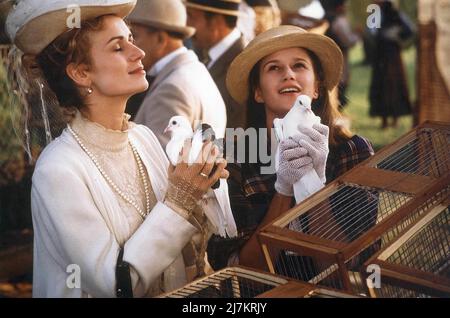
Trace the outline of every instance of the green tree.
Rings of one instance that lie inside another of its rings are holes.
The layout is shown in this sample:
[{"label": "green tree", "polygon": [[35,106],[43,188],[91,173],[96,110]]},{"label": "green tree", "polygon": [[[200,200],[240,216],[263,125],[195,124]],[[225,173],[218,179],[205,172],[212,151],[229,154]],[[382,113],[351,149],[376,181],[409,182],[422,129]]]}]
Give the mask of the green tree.
[{"label": "green tree", "polygon": [[417,1],[405,0],[400,0],[400,6],[399,4],[400,9],[408,15],[410,19],[416,23],[417,23],[417,14],[418,8]]},{"label": "green tree", "polygon": [[5,67],[3,62],[0,58],[0,186],[13,182],[17,182],[20,181],[25,171],[25,167],[24,152],[19,139],[15,133],[12,120],[14,119],[18,119],[19,109],[13,106],[14,100],[13,96],[8,84]]}]

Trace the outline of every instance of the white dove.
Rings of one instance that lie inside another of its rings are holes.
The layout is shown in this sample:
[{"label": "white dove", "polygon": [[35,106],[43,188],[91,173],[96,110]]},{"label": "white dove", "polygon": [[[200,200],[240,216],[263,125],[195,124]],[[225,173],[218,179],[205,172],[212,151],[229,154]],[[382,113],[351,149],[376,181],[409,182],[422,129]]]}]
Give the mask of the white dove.
[{"label": "white dove", "polygon": [[[237,236],[237,227],[232,212],[228,192],[228,185],[226,180],[220,179],[219,186],[215,189],[208,190],[202,202],[206,200],[206,204],[202,205],[203,210],[210,222],[214,227],[215,233],[223,237],[233,237]],[[174,116],[169,121],[164,133],[171,132],[171,138],[166,147],[166,153],[170,161],[173,165],[177,164],[180,153],[187,138],[192,138],[191,150],[189,154],[188,164],[192,164],[197,158],[203,146],[203,135],[205,126],[211,127],[205,124],[200,125],[194,134],[189,120],[182,116]],[[212,128],[209,131],[213,133]]]},{"label": "white dove", "polygon": [[[279,142],[283,140],[291,137],[299,133],[299,127],[307,127],[312,128],[313,125],[320,123],[320,117],[316,116],[311,109],[311,98],[306,95],[300,95],[296,100],[290,110],[283,119],[274,118],[274,124],[275,134]],[[299,203],[322,188],[323,184],[319,177],[314,169],[309,172],[294,184],[294,195],[297,203]],[[277,150],[275,161],[275,166],[278,171],[279,165],[279,150]]]},{"label": "white dove", "polygon": [[166,144],[166,153],[172,165],[176,166],[178,162],[179,156],[183,147],[185,140],[192,137],[193,133],[190,122],[189,123],[188,119],[182,116],[173,116],[170,120],[168,125],[165,129],[163,133],[171,133],[171,137],[170,141]]}]

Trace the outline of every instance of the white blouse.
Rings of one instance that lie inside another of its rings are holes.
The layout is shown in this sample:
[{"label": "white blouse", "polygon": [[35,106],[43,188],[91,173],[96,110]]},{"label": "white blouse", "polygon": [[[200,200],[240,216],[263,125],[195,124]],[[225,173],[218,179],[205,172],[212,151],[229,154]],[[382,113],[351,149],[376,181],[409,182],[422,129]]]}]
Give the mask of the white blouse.
[{"label": "white blouse", "polygon": [[[151,211],[144,222],[133,206],[123,200],[110,186],[89,157],[67,129],[56,139],[44,149],[36,165],[32,187],[32,209],[34,232],[34,260],[33,297],[115,297],[115,269],[120,246],[124,247],[123,261],[130,263],[134,297],[151,296],[183,286],[187,281],[183,258],[181,252],[197,231],[194,226],[162,202],[167,188],[167,175],[168,161],[157,139],[147,127],[130,123],[127,130],[127,117],[124,123],[125,131],[111,131],[84,119],[78,113],[71,126],[98,160],[102,167],[121,190],[132,196],[143,209],[145,202],[142,181],[136,185],[139,175],[136,163],[128,143],[128,138],[136,148],[147,171],[151,187]],[[74,265],[80,269],[79,287],[74,282]]]}]

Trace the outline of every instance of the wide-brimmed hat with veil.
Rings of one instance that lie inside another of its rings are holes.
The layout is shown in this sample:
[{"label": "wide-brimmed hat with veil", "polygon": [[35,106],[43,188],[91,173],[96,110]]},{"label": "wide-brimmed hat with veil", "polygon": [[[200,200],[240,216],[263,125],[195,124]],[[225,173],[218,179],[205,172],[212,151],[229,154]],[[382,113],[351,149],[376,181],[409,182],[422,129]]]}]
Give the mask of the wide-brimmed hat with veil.
[{"label": "wide-brimmed hat with veil", "polygon": [[79,14],[79,21],[81,22],[105,15],[112,14],[123,18],[131,12],[136,4],[136,0],[44,0],[19,0],[13,7],[6,20],[6,30],[13,43],[25,53],[38,54],[54,40],[60,35],[71,28],[71,22],[75,21],[75,15]]},{"label": "wide-brimmed hat with veil", "polygon": [[42,76],[28,73],[32,68],[24,66],[24,55],[31,57],[38,55],[59,36],[68,31],[81,27],[83,22],[105,15],[115,15],[121,18],[125,17],[132,11],[136,4],[136,0],[16,0],[6,19],[6,32],[14,45],[11,50],[7,60],[9,78],[10,92],[14,98],[12,103],[13,125],[15,130],[31,160],[33,156],[32,143],[41,147],[46,145],[56,136],[60,134],[65,124],[59,104],[54,94],[50,89]]}]

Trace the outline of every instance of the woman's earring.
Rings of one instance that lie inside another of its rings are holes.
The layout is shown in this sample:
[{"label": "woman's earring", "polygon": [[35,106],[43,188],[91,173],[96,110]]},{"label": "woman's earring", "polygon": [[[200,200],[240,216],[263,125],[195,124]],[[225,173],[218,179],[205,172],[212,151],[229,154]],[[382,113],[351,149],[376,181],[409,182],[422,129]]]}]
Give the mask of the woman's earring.
[{"label": "woman's earring", "polygon": [[88,94],[92,94],[93,92],[92,88],[88,87],[90,88],[87,88],[87,90]]}]

